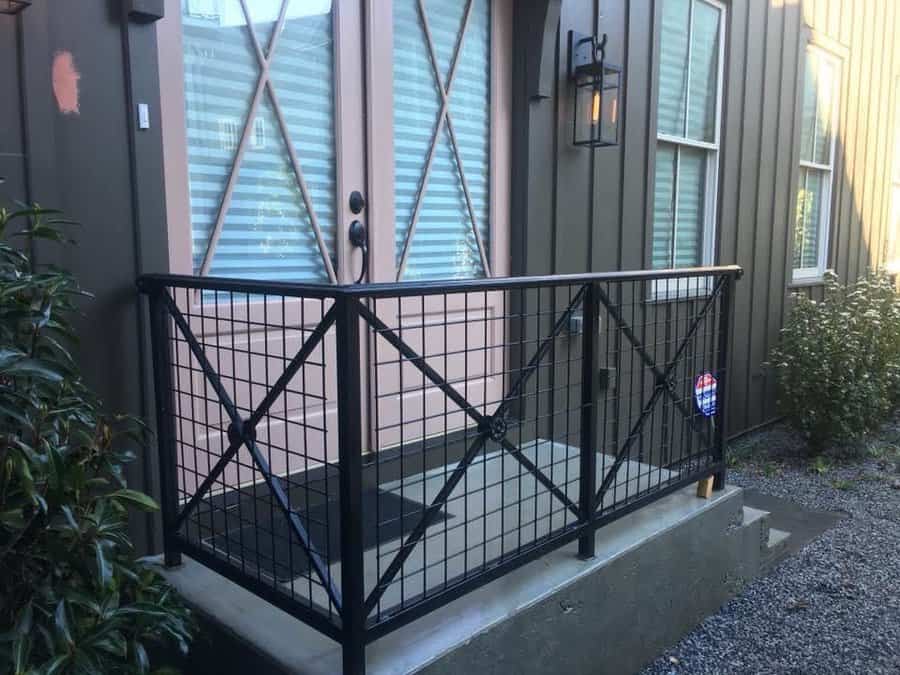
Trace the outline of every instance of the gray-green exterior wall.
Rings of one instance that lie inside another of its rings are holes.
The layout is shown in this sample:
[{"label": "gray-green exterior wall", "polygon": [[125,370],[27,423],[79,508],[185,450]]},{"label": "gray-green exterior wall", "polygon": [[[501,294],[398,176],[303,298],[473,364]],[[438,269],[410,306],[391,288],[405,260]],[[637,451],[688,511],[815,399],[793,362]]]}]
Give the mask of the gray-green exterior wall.
[{"label": "gray-green exterior wall", "polygon": [[[8,179],[0,187],[0,201],[14,197],[60,208],[84,225],[76,234],[80,245],[61,256],[50,250],[39,251],[40,258],[66,264],[98,298],[85,306],[80,354],[86,375],[111,408],[152,418],[147,336],[133,282],[141,271],[165,271],[168,266],[155,25],[129,21],[119,0],[38,0],[18,17],[0,17],[0,174]],[[728,1],[727,50],[719,196],[717,263],[740,263],[748,272],[739,284],[733,346],[731,431],[740,431],[776,417],[775,384],[763,365],[788,310],[790,272],[789,239],[797,180],[798,96],[804,46],[810,35],[829,42],[845,56],[829,263],[843,278],[853,278],[883,258],[890,205],[890,174],[895,125],[894,86],[900,65],[894,41],[900,13],[892,0],[818,0],[800,5],[759,0]],[[653,165],[659,12],[662,0],[523,0],[516,5],[513,145],[512,258],[516,275],[647,267]],[[609,34],[608,57],[624,65],[626,78],[621,146],[593,151],[571,146],[571,94],[565,73],[565,34],[570,29],[588,31],[594,26]],[[56,110],[51,87],[51,61],[59,50],[71,51],[81,75],[80,114],[66,116]],[[131,471],[135,485],[155,492],[156,469],[152,450]],[[150,104],[151,129],[135,130],[135,103]],[[820,285],[801,290],[820,296]]]},{"label": "gray-green exterior wall", "polygon": [[[812,41],[844,59],[833,191],[828,266],[844,279],[853,279],[885,261],[890,205],[890,176],[896,124],[894,96],[900,60],[893,36],[897,33],[900,9],[893,0],[733,0],[727,2],[726,47],[718,196],[716,264],[740,264],[747,272],[737,286],[731,365],[730,430],[734,434],[778,418],[776,381],[764,364],[779,335],[794,291],[821,298],[822,283],[794,287],[791,278],[791,236],[795,210],[799,153],[799,104],[806,45]],[[648,268],[654,167],[660,14],[663,0],[546,0],[519,5],[516,53],[534,51],[532,39],[547,7],[558,7],[559,23],[542,58],[554,76],[541,87],[531,58],[516,59],[514,160],[513,273],[542,274]],[[569,30],[590,31],[608,32],[607,59],[624,65],[625,81],[620,146],[587,150],[572,145],[572,90],[566,76],[566,37]]]},{"label": "gray-green exterior wall", "polygon": [[[38,0],[17,16],[0,16],[0,176],[7,178],[0,186],[0,206],[10,206],[14,199],[60,209],[81,225],[71,231],[78,246],[63,249],[55,245],[41,246],[36,253],[39,262],[60,264],[71,270],[96,298],[82,305],[84,315],[77,320],[80,339],[76,350],[86,378],[99,394],[110,411],[133,413],[149,419],[152,413],[146,354],[147,331],[135,288],[135,277],[143,271],[165,270],[168,264],[161,140],[157,117],[148,131],[135,131],[135,102],[148,102],[153,115],[158,114],[159,84],[155,26],[128,21],[124,2],[100,0]],[[52,87],[52,61],[62,51],[70,52],[79,75],[79,113],[63,114],[57,108]],[[132,484],[155,493],[155,452],[145,452],[127,471]],[[139,542],[156,539],[152,518],[132,519],[134,534]]]}]

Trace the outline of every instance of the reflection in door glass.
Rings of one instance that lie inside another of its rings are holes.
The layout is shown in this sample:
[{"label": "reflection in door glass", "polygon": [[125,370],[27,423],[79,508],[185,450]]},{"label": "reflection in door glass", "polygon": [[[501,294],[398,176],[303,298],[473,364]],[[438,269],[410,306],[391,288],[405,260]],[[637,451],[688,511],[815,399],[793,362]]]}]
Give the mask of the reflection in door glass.
[{"label": "reflection in door glass", "polygon": [[[239,0],[184,0],[182,7],[186,114],[194,273],[271,280],[329,280],[313,224],[317,224],[325,248],[333,255],[335,234],[335,178],[332,17],[330,0],[281,0],[253,0],[247,3],[250,25]],[[253,36],[266,58],[270,59],[270,86],[260,87],[261,66]],[[285,25],[275,41],[274,30],[283,10]],[[299,184],[302,178],[308,190],[305,199]]]},{"label": "reflection in door glass", "polygon": [[[490,3],[486,0],[473,0],[469,21],[465,21],[466,0],[431,0],[425,4],[425,17],[420,14],[416,0],[394,0],[394,131],[396,231],[396,256],[402,279],[465,278],[485,276],[482,254],[489,252],[490,108]],[[442,100],[439,81],[449,96],[448,116],[441,122]]]}]

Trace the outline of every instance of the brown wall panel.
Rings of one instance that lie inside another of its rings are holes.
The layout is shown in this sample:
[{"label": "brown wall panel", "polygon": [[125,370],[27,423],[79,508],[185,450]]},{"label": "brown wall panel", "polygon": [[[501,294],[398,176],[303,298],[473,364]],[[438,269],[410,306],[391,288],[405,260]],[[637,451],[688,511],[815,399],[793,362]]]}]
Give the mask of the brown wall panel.
[{"label": "brown wall panel", "polygon": [[[85,315],[77,321],[81,339],[77,351],[86,378],[112,410],[152,418],[144,358],[146,334],[134,283],[142,268],[164,269],[167,261],[158,111],[155,25],[129,23],[119,3],[100,0],[76,2],[36,2],[16,17],[0,17],[0,50],[5,56],[20,34],[21,66],[19,70],[20,90],[3,87],[23,107],[24,173],[27,178],[15,198],[59,209],[82,225],[72,232],[79,245],[66,249],[53,245],[38,246],[38,262],[61,264],[75,273],[82,285],[96,296],[83,306]],[[77,106],[62,105],[54,87],[54,64],[60,58],[69,60],[77,91]],[[128,472],[134,487],[153,490],[153,453],[144,453]],[[150,104],[152,129],[136,133],[134,115],[136,100]],[[153,538],[152,519],[135,517],[131,522],[139,542]],[[0,107],[0,122],[8,129],[10,112],[7,105]],[[3,59],[4,70],[16,62]]]}]

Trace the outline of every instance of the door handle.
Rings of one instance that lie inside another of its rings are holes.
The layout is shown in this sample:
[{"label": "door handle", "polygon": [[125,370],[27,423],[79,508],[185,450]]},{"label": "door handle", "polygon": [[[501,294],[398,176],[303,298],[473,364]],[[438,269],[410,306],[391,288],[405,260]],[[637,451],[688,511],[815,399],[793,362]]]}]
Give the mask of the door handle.
[{"label": "door handle", "polygon": [[366,227],[360,220],[355,220],[350,223],[348,233],[349,241],[353,246],[361,249],[363,258],[361,271],[359,276],[354,283],[360,284],[366,276],[368,271],[368,232]]}]

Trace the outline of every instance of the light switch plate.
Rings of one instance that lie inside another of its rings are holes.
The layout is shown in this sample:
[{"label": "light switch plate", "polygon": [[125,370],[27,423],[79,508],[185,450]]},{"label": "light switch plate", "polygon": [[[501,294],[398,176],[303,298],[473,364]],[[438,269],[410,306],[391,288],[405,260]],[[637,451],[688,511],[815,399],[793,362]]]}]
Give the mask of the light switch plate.
[{"label": "light switch plate", "polygon": [[137,105],[138,115],[138,125],[139,129],[145,130],[150,128],[149,104],[144,103],[140,103]]}]

